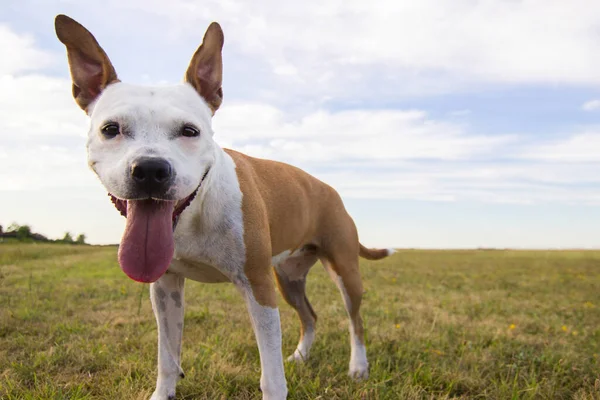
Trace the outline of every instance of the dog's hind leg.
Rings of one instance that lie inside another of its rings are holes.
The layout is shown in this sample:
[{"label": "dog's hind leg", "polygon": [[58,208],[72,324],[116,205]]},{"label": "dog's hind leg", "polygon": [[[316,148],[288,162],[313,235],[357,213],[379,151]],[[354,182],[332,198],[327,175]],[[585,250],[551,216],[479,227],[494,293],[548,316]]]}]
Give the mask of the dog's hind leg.
[{"label": "dog's hind leg", "polygon": [[[286,302],[296,310],[300,319],[301,325],[301,333],[300,340],[297,347],[292,355],[288,357],[287,361],[293,361],[302,362],[308,360],[310,349],[315,337],[315,331],[317,316],[314,311],[306,296],[305,290],[306,284],[306,273],[296,279],[291,279],[280,267],[275,267],[277,281],[280,291]],[[314,264],[314,260],[311,265]]]},{"label": "dog's hind leg", "polygon": [[362,299],[363,292],[363,288],[358,266],[358,250],[347,249],[347,251],[341,253],[337,252],[332,254],[322,259],[323,264],[338,287],[342,295],[345,307],[350,319],[349,329],[350,333],[351,349],[351,356],[349,366],[349,374],[352,378],[359,379],[364,379],[368,377],[368,364],[364,340],[363,323],[359,311]]},{"label": "dog's hind leg", "polygon": [[183,302],[185,278],[180,275],[167,272],[158,280],[150,285],[151,300],[158,327],[158,374],[156,388],[150,400],[170,400],[175,398],[175,389],[178,379],[183,377],[183,372],[180,365],[181,344],[184,318],[184,307]]}]

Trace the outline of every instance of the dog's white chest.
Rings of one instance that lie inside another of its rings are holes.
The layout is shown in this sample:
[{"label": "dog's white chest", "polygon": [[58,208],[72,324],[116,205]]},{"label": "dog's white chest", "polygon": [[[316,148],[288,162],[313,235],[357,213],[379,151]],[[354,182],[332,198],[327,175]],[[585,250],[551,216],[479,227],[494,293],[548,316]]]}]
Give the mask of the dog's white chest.
[{"label": "dog's white chest", "polygon": [[234,161],[224,151],[219,163],[215,165],[197,196],[187,209],[182,213],[174,234],[175,242],[175,255],[170,270],[193,280],[204,282],[222,282],[235,280],[243,270],[246,258],[246,251],[244,243],[244,229],[242,211],[242,196],[236,174]]},{"label": "dog's white chest", "polygon": [[172,272],[180,274],[190,279],[207,283],[231,281],[243,268],[245,260],[245,253],[243,243],[243,230],[233,222],[225,219],[220,228],[204,234],[201,229],[197,229],[191,224],[182,226],[176,230],[175,239],[176,246],[174,258],[169,269]]}]

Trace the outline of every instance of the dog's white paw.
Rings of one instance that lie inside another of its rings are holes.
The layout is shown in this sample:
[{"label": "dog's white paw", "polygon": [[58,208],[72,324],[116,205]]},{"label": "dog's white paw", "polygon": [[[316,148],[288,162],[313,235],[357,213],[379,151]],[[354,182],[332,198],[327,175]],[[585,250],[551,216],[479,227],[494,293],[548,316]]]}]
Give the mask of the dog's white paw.
[{"label": "dog's white paw", "polygon": [[369,369],[368,364],[357,363],[353,365],[351,364],[349,369],[348,376],[357,381],[364,380],[368,378],[369,374]]},{"label": "dog's white paw", "polygon": [[161,391],[157,390],[155,390],[150,399],[151,400],[175,400],[175,392],[169,393],[168,394]]},{"label": "dog's white paw", "polygon": [[296,348],[295,352],[286,359],[287,362],[295,362],[301,364],[308,360],[308,355],[304,355],[297,349]]},{"label": "dog's white paw", "polygon": [[185,376],[180,366],[178,366],[178,373],[176,374],[162,375],[157,381],[157,385],[155,390],[150,399],[151,400],[175,400],[176,386],[177,381],[184,378]]}]

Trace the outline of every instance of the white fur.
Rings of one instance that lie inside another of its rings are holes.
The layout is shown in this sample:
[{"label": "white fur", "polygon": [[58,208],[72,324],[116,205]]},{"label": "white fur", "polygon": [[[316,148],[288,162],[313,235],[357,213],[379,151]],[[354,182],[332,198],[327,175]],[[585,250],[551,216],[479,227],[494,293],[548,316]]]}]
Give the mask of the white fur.
[{"label": "white fur", "polygon": [[215,144],[213,157],[214,161],[210,171],[191,204],[181,215],[174,234],[176,246],[174,260],[169,271],[180,273],[191,279],[207,282],[213,282],[217,280],[202,279],[200,275],[204,273],[203,269],[210,273],[209,268],[216,269],[229,280],[235,282],[242,276],[246,258],[242,209],[242,194],[235,169],[235,164],[231,157]]},{"label": "white fur", "polygon": [[[87,145],[88,153],[88,162],[109,192],[122,199],[131,198],[131,188],[130,173],[131,165],[140,157],[160,157],[169,161],[176,175],[176,180],[169,194],[176,200],[185,198],[195,190],[207,168],[213,163],[216,145],[212,138],[211,117],[210,110],[204,101],[189,84],[159,87],[142,87],[119,82],[109,85],[89,108],[88,113],[91,119]],[[106,138],[101,133],[101,128],[108,122],[116,122],[122,127],[122,133],[113,138]],[[186,137],[175,135],[183,124],[190,124],[198,128],[201,132],[199,137]]]},{"label": "white fur", "polygon": [[277,266],[281,264],[291,256],[291,252],[290,250],[286,250],[272,257],[272,265]]},{"label": "white fur", "polygon": [[366,349],[365,345],[358,339],[354,331],[352,323],[350,324],[351,346],[351,357],[349,365],[349,370],[348,375],[356,379],[364,379],[368,378],[369,369],[369,365],[367,360]]},{"label": "white fur", "polygon": [[301,248],[292,252],[291,250],[286,250],[272,257],[272,261],[271,262],[273,266],[279,266],[283,264],[289,259],[290,259],[303,255],[304,251],[305,250]]},{"label": "white fur", "polygon": [[287,387],[283,364],[283,360],[281,348],[282,342],[279,312],[277,308],[272,308],[258,304],[248,284],[240,284],[236,287],[242,292],[247,304],[259,349],[261,368],[261,388],[264,400],[285,400],[287,397]]},{"label": "white fur", "polygon": [[396,250],[392,248],[388,248],[387,250],[388,256],[392,255],[392,254],[396,253]]},{"label": "white fur", "polygon": [[[355,332],[352,321],[350,321],[349,325],[351,349],[351,356],[349,366],[349,375],[354,378],[359,379],[363,379],[368,377],[368,363],[365,346],[358,337]],[[342,278],[338,276],[332,271],[329,272],[341,292],[348,315],[350,315],[351,301],[344,286]]]},{"label": "white fur", "polygon": [[150,285],[151,300],[158,328],[158,374],[156,388],[150,400],[163,400],[175,395],[175,387],[178,380],[183,374],[180,364],[181,345],[184,317],[183,297],[184,293],[184,277],[174,274],[165,274],[157,281]]},{"label": "white fur", "polygon": [[292,355],[287,358],[287,361],[303,362],[309,359],[310,351],[315,338],[315,332],[312,328],[306,330],[303,335],[297,347]]}]

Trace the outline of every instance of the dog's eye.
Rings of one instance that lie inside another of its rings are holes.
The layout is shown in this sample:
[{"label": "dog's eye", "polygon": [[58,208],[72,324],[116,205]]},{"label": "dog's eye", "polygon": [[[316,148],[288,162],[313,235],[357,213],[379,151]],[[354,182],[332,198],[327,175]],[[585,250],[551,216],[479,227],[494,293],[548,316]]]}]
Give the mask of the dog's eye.
[{"label": "dog's eye", "polygon": [[118,124],[116,123],[109,123],[105,125],[101,128],[101,130],[102,134],[108,138],[113,138],[120,133],[120,129]]},{"label": "dog's eye", "polygon": [[200,131],[196,128],[192,126],[186,126],[188,125],[181,127],[181,135],[187,137],[196,137],[200,135]]}]

